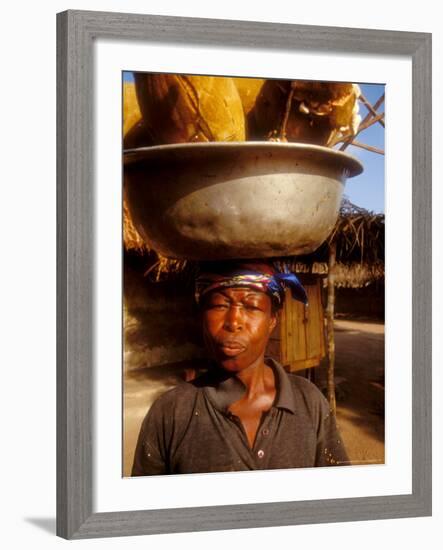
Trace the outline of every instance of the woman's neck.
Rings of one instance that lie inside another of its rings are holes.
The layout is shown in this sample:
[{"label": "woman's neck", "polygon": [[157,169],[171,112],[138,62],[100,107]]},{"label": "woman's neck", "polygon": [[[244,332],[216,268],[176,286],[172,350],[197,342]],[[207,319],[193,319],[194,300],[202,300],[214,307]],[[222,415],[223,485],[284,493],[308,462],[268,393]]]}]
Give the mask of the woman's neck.
[{"label": "woman's neck", "polygon": [[257,395],[260,395],[275,387],[274,377],[272,369],[264,363],[264,356],[261,356],[251,365],[248,368],[236,373],[236,377],[246,386],[246,393],[244,397],[247,399],[253,398]]}]

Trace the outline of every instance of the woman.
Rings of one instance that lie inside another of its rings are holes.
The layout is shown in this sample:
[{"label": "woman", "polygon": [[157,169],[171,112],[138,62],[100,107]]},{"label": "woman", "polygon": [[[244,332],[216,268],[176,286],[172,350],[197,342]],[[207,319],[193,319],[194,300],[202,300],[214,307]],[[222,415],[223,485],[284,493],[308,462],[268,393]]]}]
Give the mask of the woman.
[{"label": "woman", "polygon": [[202,327],[205,344],[213,360],[213,367],[194,381],[181,384],[156,400],[142,423],[135,454],[132,476],[164,474],[195,473],[342,465],[348,465],[349,461],[327,401],[315,385],[303,378],[286,372],[276,361],[265,357],[265,350],[270,336],[277,323],[277,316],[283,302],[286,288],[290,288],[294,298],[307,304],[306,292],[294,274],[277,272],[271,265],[257,262],[241,263],[212,264],[210,271],[205,271],[196,279],[196,300],[200,307]]}]

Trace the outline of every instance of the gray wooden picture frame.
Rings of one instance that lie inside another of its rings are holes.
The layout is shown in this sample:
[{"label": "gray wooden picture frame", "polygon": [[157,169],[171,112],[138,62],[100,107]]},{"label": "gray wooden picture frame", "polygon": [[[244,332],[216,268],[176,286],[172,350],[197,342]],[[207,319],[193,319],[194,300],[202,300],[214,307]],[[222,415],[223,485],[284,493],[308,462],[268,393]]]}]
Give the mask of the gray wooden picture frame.
[{"label": "gray wooden picture frame", "polygon": [[[69,539],[181,532],[424,516],[431,513],[431,34],[420,33],[189,18],[79,11],[67,11],[57,15],[57,413],[57,535]],[[93,390],[93,283],[94,261],[93,200],[93,43],[96,38],[109,38],[127,41],[140,40],[161,43],[185,43],[288,50],[349,52],[406,56],[412,60],[413,103],[412,107],[413,129],[412,157],[413,175],[412,205],[413,209],[413,257],[412,414],[412,494],[402,495],[190,508],[93,513],[92,453],[94,444],[92,430]]]}]

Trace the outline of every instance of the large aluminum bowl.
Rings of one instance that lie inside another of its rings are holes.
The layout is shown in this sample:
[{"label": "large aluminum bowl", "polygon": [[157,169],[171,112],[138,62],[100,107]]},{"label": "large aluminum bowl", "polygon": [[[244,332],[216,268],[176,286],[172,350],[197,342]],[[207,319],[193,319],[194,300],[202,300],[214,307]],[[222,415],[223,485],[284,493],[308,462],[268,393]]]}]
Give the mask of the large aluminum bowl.
[{"label": "large aluminum bowl", "polygon": [[167,257],[200,260],[216,260],[236,258],[258,258],[305,254],[316,250],[329,235],[336,221],[346,178],[360,174],[363,169],[359,161],[348,155],[325,147],[291,143],[253,142],[212,142],[158,146],[128,150],[124,154],[124,173],[128,207],[136,229],[151,248]]}]

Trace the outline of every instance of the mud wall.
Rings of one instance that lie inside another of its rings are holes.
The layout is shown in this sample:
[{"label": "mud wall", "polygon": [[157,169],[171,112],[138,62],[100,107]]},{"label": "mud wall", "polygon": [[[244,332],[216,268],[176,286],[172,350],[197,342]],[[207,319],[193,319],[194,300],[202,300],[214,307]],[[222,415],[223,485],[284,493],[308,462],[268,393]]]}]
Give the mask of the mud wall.
[{"label": "mud wall", "polygon": [[340,288],[336,289],[336,304],[335,308],[336,314],[341,315],[364,317],[372,317],[377,319],[384,320],[385,302],[384,284],[373,284],[362,288]]}]

